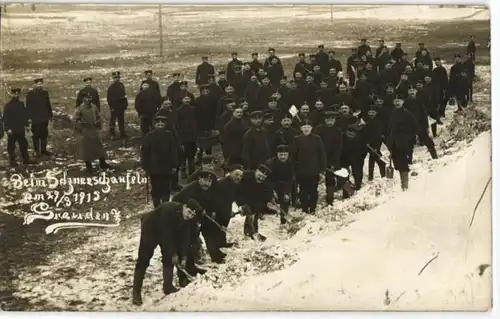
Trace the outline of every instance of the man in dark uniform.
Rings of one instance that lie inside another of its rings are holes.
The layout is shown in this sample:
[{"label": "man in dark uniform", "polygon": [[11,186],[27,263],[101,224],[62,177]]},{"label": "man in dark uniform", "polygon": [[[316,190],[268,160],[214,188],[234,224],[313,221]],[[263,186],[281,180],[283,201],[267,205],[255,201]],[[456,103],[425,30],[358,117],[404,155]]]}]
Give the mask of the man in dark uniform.
[{"label": "man in dark uniform", "polygon": [[277,60],[276,64],[279,69],[280,67],[281,72],[279,73],[284,74],[283,66],[281,61],[280,58],[275,55],[275,49],[273,48],[269,48],[268,51],[269,55],[266,59],[264,63],[264,70],[266,70],[266,72],[271,65],[273,60],[275,59]]},{"label": "man in dark uniform", "polygon": [[175,110],[182,104],[185,97],[189,97],[190,101],[190,102],[194,102],[195,98],[193,94],[187,90],[188,86],[188,82],[186,81],[181,81],[180,83],[179,90],[173,101],[172,100],[174,109]]},{"label": "man in dark uniform", "polygon": [[258,60],[258,54],[257,52],[253,52],[252,55],[252,60],[250,63],[251,69],[255,75],[260,70],[258,69],[263,69],[264,67],[262,63]]},{"label": "man in dark uniform", "polygon": [[[190,247],[191,227],[191,221],[197,214],[201,214],[203,209],[196,200],[190,199],[187,204],[182,204],[174,202],[168,202],[164,203],[150,212],[142,216],[141,221],[141,234],[138,257],[135,268],[133,284],[133,293],[132,300],[134,305],[142,305],[141,291],[145,274],[155,250],[158,245],[160,246],[162,255],[163,271],[163,291],[166,296],[179,290],[173,286],[173,267],[186,269]],[[181,271],[177,271],[180,278]]]},{"label": "man in dark uniform", "polygon": [[242,145],[242,156],[245,168],[251,170],[256,169],[260,164],[264,164],[270,157],[270,149],[265,133],[262,128],[263,113],[259,111],[253,111],[250,115],[251,126],[243,136]]},{"label": "man in dark uniform", "polygon": [[379,47],[377,47],[375,55],[375,58],[378,59],[378,58],[381,54],[384,48],[387,48],[385,44],[385,41],[382,39],[380,39],[379,42]]},{"label": "man in dark uniform", "polygon": [[468,87],[467,92],[468,102],[472,102],[473,100],[473,86],[475,75],[475,63],[474,59],[475,59],[474,55],[471,51],[471,53],[468,53],[468,57],[463,63],[463,70],[467,71],[468,82],[467,80]]},{"label": "man in dark uniform", "polygon": [[114,82],[108,87],[107,94],[107,101],[110,108],[110,117],[109,128],[111,137],[114,137],[116,133],[114,128],[117,120],[120,133],[120,138],[126,138],[127,136],[125,133],[125,125],[124,120],[125,112],[128,106],[128,101],[124,85],[120,80],[120,71],[114,71],[112,75]]},{"label": "man in dark uniform", "polygon": [[317,208],[318,196],[318,186],[320,174],[325,172],[326,168],[326,153],[322,141],[320,137],[312,133],[312,121],[307,119],[302,121],[301,128],[302,134],[296,137],[294,143],[294,149],[292,157],[295,163],[295,170],[299,188],[299,194],[302,211],[307,214],[314,214]]},{"label": "man in dark uniform", "polygon": [[[182,176],[186,177],[193,173],[195,169],[195,157],[197,149],[197,136],[198,130],[197,126],[196,108],[192,106],[190,98],[187,95],[183,100],[181,106],[176,111],[176,130],[179,136],[180,142],[183,147],[183,151],[181,155],[181,159],[180,163]],[[187,160],[187,173],[185,169],[186,164]]]},{"label": "man in dark uniform", "polygon": [[228,165],[240,164],[243,165],[242,147],[242,143],[243,137],[248,128],[248,124],[243,119],[243,111],[241,107],[237,106],[233,111],[232,119],[224,126],[224,130],[222,134],[223,146],[223,152],[226,163]]},{"label": "man in dark uniform", "polygon": [[266,165],[262,164],[257,167],[257,170],[248,170],[244,172],[241,182],[237,202],[245,216],[244,229],[244,234],[249,237],[261,241],[265,241],[267,238],[259,233],[259,228],[258,221],[263,212],[267,209],[266,204],[272,201],[273,197],[273,193],[271,185],[270,186],[266,178],[270,175],[271,171]]},{"label": "man in dark uniform", "polygon": [[94,88],[92,86],[92,77],[87,77],[83,79],[85,86],[85,87],[78,92],[76,100],[76,105],[74,106],[78,107],[82,104],[84,96],[88,93],[91,95],[91,103],[95,105],[100,112],[100,100],[98,91]]},{"label": "man in dark uniform", "polygon": [[404,100],[398,95],[394,101],[395,110],[391,114],[389,127],[389,134],[386,143],[391,153],[391,157],[394,164],[394,168],[400,172],[401,186],[403,190],[408,189],[409,171],[409,157],[411,150],[411,146],[418,130],[417,123],[412,113],[403,107]]},{"label": "man in dark uniform", "polygon": [[471,56],[472,61],[475,63],[476,59],[476,45],[474,40],[474,36],[470,36],[469,39],[468,46],[467,44],[466,54]]},{"label": "man in dark uniform", "polygon": [[156,93],[154,89],[150,88],[148,83],[144,82],[142,85],[142,89],[137,95],[135,99],[135,108],[140,119],[140,123],[141,131],[144,136],[151,130],[154,116],[158,110],[159,106],[156,103],[155,97]]},{"label": "man in dark uniform", "polygon": [[294,165],[290,155],[290,147],[287,145],[278,145],[276,149],[276,155],[268,160],[265,165],[269,168],[271,172],[267,179],[277,195],[277,199],[280,207],[284,212],[280,215],[280,223],[285,225],[286,221],[284,214],[288,214],[289,207],[291,202],[294,183]]},{"label": "man in dark uniform", "polygon": [[446,69],[442,66],[440,57],[435,57],[434,59],[435,63],[435,67],[432,72],[433,81],[439,85],[439,115],[443,117],[445,116],[445,108],[448,102],[449,97],[448,96],[448,85],[449,87],[448,78],[448,74]]},{"label": "man in dark uniform", "polygon": [[147,134],[141,147],[141,161],[142,167],[148,175],[151,186],[151,195],[154,207],[158,207],[163,202],[168,202],[170,198],[171,183],[172,175],[177,173],[178,161],[179,157],[178,150],[178,146],[173,133],[165,129],[165,123],[168,118],[161,116],[155,116],[155,129]]},{"label": "man in dark uniform", "polygon": [[[328,53],[329,58],[328,61],[328,68],[326,73],[324,74],[328,74],[330,70],[331,69],[333,68],[338,72],[343,70],[341,62],[335,58],[335,51],[331,50]],[[336,72],[335,75],[337,74]]]},{"label": "man in dark uniform", "polygon": [[398,42],[393,50],[391,51],[390,56],[397,62],[401,59],[404,53],[404,52],[402,48],[402,43]]},{"label": "man in dark uniform", "polygon": [[29,159],[28,148],[28,142],[25,135],[26,130],[29,124],[28,114],[24,103],[19,100],[20,96],[21,88],[13,88],[11,91],[12,97],[4,107],[4,129],[7,134],[7,149],[10,165],[14,167],[18,165],[15,158],[15,148],[16,142],[18,143],[22,158],[24,164],[36,164]]},{"label": "man in dark uniform", "polygon": [[323,44],[322,44],[318,46],[318,51],[316,54],[316,60],[318,64],[320,67],[320,69],[323,74],[327,74],[328,72],[328,65],[329,57],[327,53],[323,50],[325,49]]},{"label": "man in dark uniform", "polygon": [[236,74],[237,65],[241,70],[243,63],[242,61],[238,59],[238,53],[236,52],[234,52],[230,54],[232,59],[228,64],[226,69],[227,75],[227,81],[228,83],[232,83],[233,82],[233,78]]},{"label": "man in dark uniform", "polygon": [[153,74],[153,70],[147,70],[143,73],[145,73],[146,79],[144,79],[141,83],[139,90],[140,92],[143,88],[142,84],[143,85],[144,83],[148,83],[150,88],[155,94],[154,93],[155,98],[158,102],[158,107],[160,102],[161,96],[160,87],[157,81],[152,78]]},{"label": "man in dark uniform", "polygon": [[299,72],[304,76],[308,74],[312,73],[312,65],[306,62],[305,55],[304,53],[299,53],[299,61],[295,66],[293,76],[294,74],[294,79],[296,79],[296,73]]},{"label": "man in dark uniform", "polygon": [[197,68],[195,78],[195,84],[199,86],[203,85],[208,84],[208,80],[209,76],[210,75],[215,73],[215,69],[213,65],[211,65],[208,61],[208,56],[203,56],[202,58],[202,62]]},{"label": "man in dark uniform", "polygon": [[46,90],[43,89],[43,78],[34,79],[35,88],[27,93],[26,102],[26,107],[29,120],[31,120],[31,129],[34,148],[37,157],[44,155],[50,156],[53,154],[47,150],[48,128],[48,123],[52,120],[53,114],[49,94]]},{"label": "man in dark uniform", "polygon": [[180,78],[181,74],[179,73],[174,73],[172,74],[173,80],[172,84],[168,86],[166,94],[166,96],[169,100],[173,102],[174,100],[178,95],[180,90],[181,80]]},{"label": "man in dark uniform", "polygon": [[365,39],[361,39],[361,41],[360,45],[357,50],[358,56],[360,57],[367,54],[365,53],[372,50],[371,49],[369,45],[367,44],[367,40]]}]

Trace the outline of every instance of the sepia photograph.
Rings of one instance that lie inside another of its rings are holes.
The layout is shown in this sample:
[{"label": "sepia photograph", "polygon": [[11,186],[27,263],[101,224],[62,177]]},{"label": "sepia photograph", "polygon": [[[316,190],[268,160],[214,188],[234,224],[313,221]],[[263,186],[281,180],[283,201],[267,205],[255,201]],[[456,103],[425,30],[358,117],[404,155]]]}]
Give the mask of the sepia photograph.
[{"label": "sepia photograph", "polygon": [[0,312],[172,312],[299,311],[491,311],[493,306],[493,255],[490,10],[487,6],[459,5],[230,5],[1,3],[0,19]]}]

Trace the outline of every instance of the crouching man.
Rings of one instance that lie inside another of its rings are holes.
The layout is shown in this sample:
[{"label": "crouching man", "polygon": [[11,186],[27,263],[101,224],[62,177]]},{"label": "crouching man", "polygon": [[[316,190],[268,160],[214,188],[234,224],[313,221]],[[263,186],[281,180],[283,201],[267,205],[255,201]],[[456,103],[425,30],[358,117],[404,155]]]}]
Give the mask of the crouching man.
[{"label": "crouching man", "polygon": [[158,244],[161,248],[163,268],[163,290],[166,295],[177,292],[179,290],[173,286],[173,267],[175,266],[179,269],[185,269],[190,245],[190,239],[191,221],[197,214],[201,214],[202,208],[196,200],[191,199],[185,205],[175,202],[165,202],[155,209],[142,217],[141,224],[141,233],[138,256],[134,274],[133,289],[133,295],[132,297],[134,305],[142,305],[142,300],[141,293],[143,281],[148,266]]}]

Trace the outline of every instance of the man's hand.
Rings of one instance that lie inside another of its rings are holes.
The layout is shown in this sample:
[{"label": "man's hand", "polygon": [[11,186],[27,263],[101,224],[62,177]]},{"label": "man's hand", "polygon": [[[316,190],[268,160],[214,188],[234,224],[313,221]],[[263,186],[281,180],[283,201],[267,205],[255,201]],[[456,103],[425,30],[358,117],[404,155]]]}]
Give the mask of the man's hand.
[{"label": "man's hand", "polygon": [[182,259],[181,264],[180,262],[180,267],[184,269],[186,268],[187,261],[186,259]]},{"label": "man's hand", "polygon": [[176,174],[177,172],[177,168],[172,168],[172,174]]},{"label": "man's hand", "polygon": [[10,128],[7,132],[8,135],[12,135],[12,131]]},{"label": "man's hand", "polygon": [[173,254],[175,255],[172,255],[172,264],[174,265],[178,265],[179,263],[179,258],[177,254]]},{"label": "man's hand", "polygon": [[284,200],[285,202],[289,202],[290,200],[290,196],[287,194],[284,195]]}]

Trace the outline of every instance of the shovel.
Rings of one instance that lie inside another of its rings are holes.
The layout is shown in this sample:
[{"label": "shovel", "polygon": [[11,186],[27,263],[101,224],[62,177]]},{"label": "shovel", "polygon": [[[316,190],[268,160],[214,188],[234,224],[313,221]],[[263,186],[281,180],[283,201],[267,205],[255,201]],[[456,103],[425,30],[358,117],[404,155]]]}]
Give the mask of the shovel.
[{"label": "shovel", "polygon": [[185,269],[179,266],[177,266],[177,269],[181,271],[187,278],[191,282],[195,280],[197,278],[195,278],[188,273]]}]

